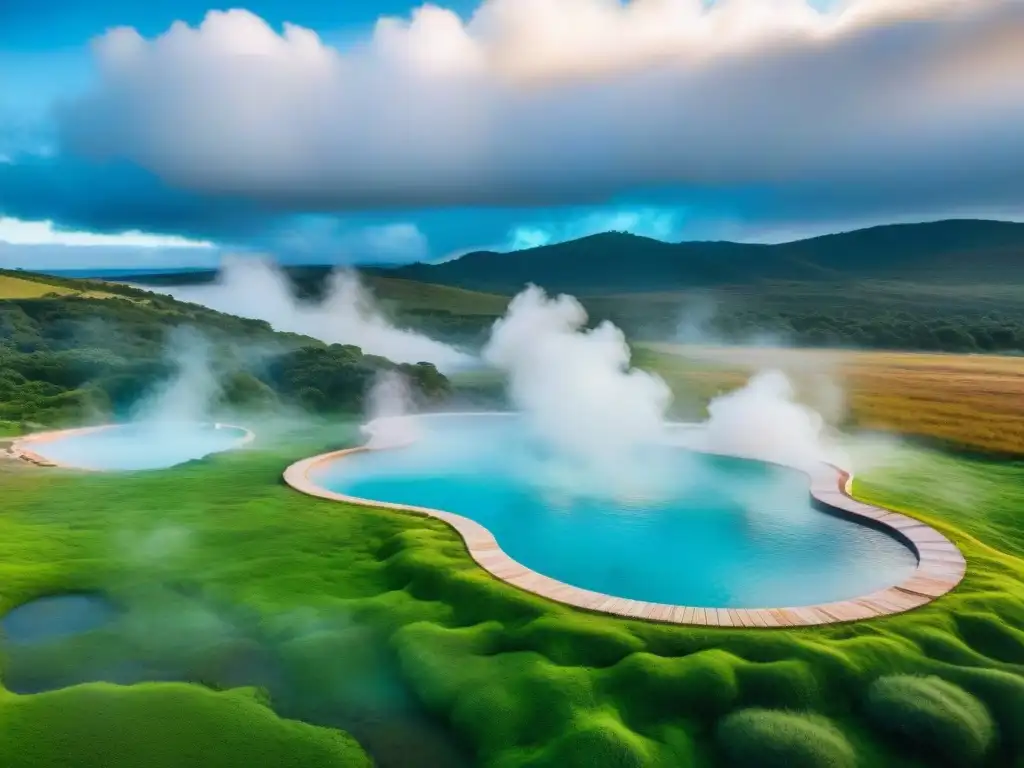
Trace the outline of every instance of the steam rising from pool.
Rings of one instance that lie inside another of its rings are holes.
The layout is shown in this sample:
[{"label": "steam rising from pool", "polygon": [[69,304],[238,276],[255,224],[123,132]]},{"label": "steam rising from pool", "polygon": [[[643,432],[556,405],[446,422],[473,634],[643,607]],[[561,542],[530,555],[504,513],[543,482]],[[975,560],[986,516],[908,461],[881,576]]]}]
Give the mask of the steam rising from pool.
[{"label": "steam rising from pool", "polygon": [[708,418],[700,430],[679,430],[666,422],[673,395],[659,376],[631,367],[631,352],[622,331],[608,321],[587,329],[587,311],[574,297],[563,295],[553,298],[531,285],[512,300],[505,316],[496,323],[484,352],[484,359],[507,375],[509,396],[533,437],[546,448],[530,471],[538,484],[559,485],[574,495],[601,494],[656,497],[665,491],[681,468],[677,458],[669,468],[662,452],[650,449],[667,441],[707,451],[744,456],[792,466],[809,467],[819,461],[835,459],[835,450],[828,444],[824,419],[815,411],[797,401],[791,381],[780,371],[761,371],[742,388],[713,399],[708,408]]},{"label": "steam rising from pool", "polygon": [[404,376],[394,371],[386,371],[379,374],[367,398],[368,412],[371,422],[363,429],[369,436],[368,447],[375,448],[399,447],[414,442],[421,434],[419,423],[413,414],[414,408],[412,394],[408,383]]},{"label": "steam rising from pool", "polygon": [[743,388],[716,397],[708,406],[709,417],[703,429],[703,447],[713,452],[744,456],[807,469],[822,461],[839,461],[838,449],[828,444],[824,419],[818,412],[796,401],[793,385],[781,371],[770,370],[755,374]]},{"label": "steam rising from pool", "polygon": [[538,463],[537,471],[549,475],[556,472],[579,491],[589,490],[618,493],[657,479],[644,449],[663,441],[667,408],[671,402],[671,391],[660,377],[630,366],[631,353],[623,332],[608,321],[587,330],[587,312],[572,296],[548,297],[542,289],[532,285],[513,299],[505,316],[496,323],[484,352],[485,360],[507,374],[510,399],[523,414],[529,429],[551,452]]},{"label": "steam rising from pool", "polygon": [[169,430],[174,431],[179,424],[206,421],[221,391],[221,385],[213,367],[209,342],[196,331],[185,328],[173,330],[170,335],[165,355],[176,369],[170,379],[159,384],[134,404],[131,414],[132,421],[145,423],[153,431]]}]

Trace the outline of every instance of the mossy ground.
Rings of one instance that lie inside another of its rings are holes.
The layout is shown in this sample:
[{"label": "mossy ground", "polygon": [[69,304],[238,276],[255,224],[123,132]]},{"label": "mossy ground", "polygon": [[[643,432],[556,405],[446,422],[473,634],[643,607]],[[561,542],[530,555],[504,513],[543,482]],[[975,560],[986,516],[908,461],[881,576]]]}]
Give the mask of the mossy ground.
[{"label": "mossy ground", "polygon": [[[262,684],[259,649],[272,648],[273,674],[288,678],[287,696],[270,701],[278,713],[329,725],[330,712],[370,710],[385,733],[408,688],[474,753],[474,764],[497,767],[727,766],[737,755],[722,747],[722,732],[791,765],[831,766],[851,748],[861,766],[931,766],[919,743],[879,725],[868,692],[880,676],[934,676],[971,695],[992,721],[995,734],[973,766],[1024,766],[1024,666],[1024,466],[961,460],[918,451],[907,452],[895,469],[870,473],[855,485],[858,495],[918,514],[956,540],[969,560],[968,576],[956,592],[912,613],[869,622],[812,629],[760,631],[688,628],[620,620],[576,611],[521,592],[490,577],[470,560],[457,534],[436,520],[306,498],[283,485],[279,475],[287,462],[354,439],[353,432],[339,431],[284,440],[162,472],[115,475],[0,470],[0,610],[44,593],[101,588],[126,606],[125,626],[57,645],[6,654],[3,682],[20,690],[63,659],[69,676],[81,662],[125,653],[148,669],[185,669],[183,677],[218,688]],[[0,723],[17,722],[13,743],[33,743],[65,727],[65,707],[46,704],[48,694],[21,696],[0,697]],[[192,748],[145,724],[156,699],[129,726],[147,750]],[[93,724],[91,743],[68,742],[84,754],[125,738],[114,717]],[[294,737],[315,751],[325,735],[294,732],[290,721],[274,720],[275,744]],[[160,686],[93,689],[115,696],[157,696]],[[415,746],[405,750],[409,765],[440,765]],[[209,708],[228,733],[243,722]],[[828,735],[831,752],[808,748],[821,732]],[[126,752],[123,765],[152,764]],[[255,755],[248,765],[281,765]],[[369,672],[394,666],[394,678]],[[268,718],[264,707],[243,716]]]}]

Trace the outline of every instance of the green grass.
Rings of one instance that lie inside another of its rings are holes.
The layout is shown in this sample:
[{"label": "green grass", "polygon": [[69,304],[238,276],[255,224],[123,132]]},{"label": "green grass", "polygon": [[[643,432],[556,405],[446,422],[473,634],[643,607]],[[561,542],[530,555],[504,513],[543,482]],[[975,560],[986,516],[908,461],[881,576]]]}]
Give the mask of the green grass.
[{"label": "green grass", "polygon": [[[497,768],[635,766],[645,768],[750,764],[724,746],[721,733],[739,733],[747,754],[788,754],[793,765],[842,765],[846,742],[864,766],[926,767],[916,736],[881,727],[865,704],[877,679],[895,675],[938,678],[978,702],[991,717],[995,737],[977,766],[1024,766],[1024,570],[1024,527],[1019,514],[1024,495],[1024,466],[973,461],[908,450],[893,469],[872,472],[856,483],[856,492],[870,499],[920,514],[959,543],[969,560],[968,576],[958,589],[935,603],[905,615],[841,626],[773,631],[686,628],[623,620],[578,611],[523,593],[492,578],[471,562],[458,535],[436,520],[306,498],[279,482],[285,464],[355,437],[340,427],[332,433],[306,436],[162,472],[115,476],[36,471],[0,473],[0,610],[47,592],[100,587],[147,618],[118,639],[101,633],[4,661],[5,682],[64,661],[70,668],[104,648],[131,648],[148,659],[182,656],[204,670],[196,679],[217,678],[217,659],[237,656],[245,641],[225,636],[206,606],[228,606],[270,639],[296,682],[296,700],[393,712],[402,693],[359,674],[384,665],[475,752],[475,764]],[[22,735],[53,725],[43,705],[23,715]],[[163,743],[143,728],[133,731],[146,749],[158,750]],[[124,733],[96,725],[96,740],[113,745]],[[347,680],[347,700],[338,705],[331,692]],[[434,764],[412,748],[409,765]],[[290,712],[288,702],[273,699],[270,705]]]},{"label": "green grass", "polygon": [[272,711],[243,691],[215,692],[190,684],[144,684],[128,687],[97,683],[30,696],[4,696],[0,701],[0,763],[7,768],[66,768],[113,768],[123,766],[145,766],[149,768],[247,768],[256,764],[284,768],[371,767],[371,763],[353,739],[338,731],[280,719]]},{"label": "green grass", "polygon": [[867,714],[879,729],[890,732],[896,739],[917,749],[923,757],[942,764],[969,766],[982,763],[993,745],[995,728],[987,708],[976,698],[955,685],[936,677],[891,676],[878,679],[869,687],[866,702]]},{"label": "green grass", "polygon": [[857,762],[854,750],[843,734],[826,719],[817,716],[751,708],[735,712],[722,719],[716,734],[722,751],[730,762],[737,765],[756,765],[765,768],[854,768]]},{"label": "green grass", "polygon": [[510,298],[502,295],[410,280],[369,275],[364,275],[364,279],[377,298],[398,303],[403,309],[436,310],[465,315],[502,315],[507,308]]}]

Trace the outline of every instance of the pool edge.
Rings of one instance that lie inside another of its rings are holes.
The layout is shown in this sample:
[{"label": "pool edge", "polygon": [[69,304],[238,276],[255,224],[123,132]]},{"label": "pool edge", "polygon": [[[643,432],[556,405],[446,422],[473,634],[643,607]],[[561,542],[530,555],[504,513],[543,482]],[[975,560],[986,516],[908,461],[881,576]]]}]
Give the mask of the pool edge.
[{"label": "pool edge", "polygon": [[808,606],[759,609],[702,608],[632,600],[575,587],[529,569],[506,554],[486,527],[461,515],[431,508],[371,500],[333,492],[312,481],[308,475],[313,468],[358,453],[382,449],[363,446],[328,452],[295,462],[284,470],[283,479],[292,489],[317,498],[428,516],[443,521],[459,532],[472,559],[492,576],[521,590],[576,608],[626,618],[694,626],[740,628],[772,628],[822,626],[900,614],[928,604],[953,590],[965,578],[967,563],[958,547],[939,531],[913,517],[855,499],[851,494],[852,474],[823,461],[813,473],[800,469],[810,480],[809,492],[817,510],[884,532],[910,548],[919,562],[912,575],[895,585],[852,599]]},{"label": "pool edge", "polygon": [[[123,470],[110,470],[60,462],[43,456],[31,450],[28,445],[43,443],[68,437],[106,430],[126,425],[117,422],[92,426],[37,432],[17,437],[10,446],[9,453],[12,457],[41,467],[67,469],[89,472],[114,472]],[[199,424],[212,424],[217,429],[233,429],[244,433],[231,447],[215,453],[221,453],[240,448],[252,442],[255,438],[255,432],[244,427],[217,422],[195,422]],[[161,468],[168,469],[172,467]]]}]

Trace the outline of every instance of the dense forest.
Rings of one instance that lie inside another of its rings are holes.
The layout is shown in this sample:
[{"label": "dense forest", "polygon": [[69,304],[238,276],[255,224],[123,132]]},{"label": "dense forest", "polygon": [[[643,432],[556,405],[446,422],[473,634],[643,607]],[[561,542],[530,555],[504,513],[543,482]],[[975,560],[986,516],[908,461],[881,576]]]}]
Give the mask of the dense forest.
[{"label": "dense forest", "polygon": [[304,337],[274,332],[266,322],[229,316],[128,287],[101,285],[110,297],[92,298],[86,295],[60,295],[60,286],[82,288],[82,283],[58,280],[55,291],[37,298],[0,300],[0,421],[12,425],[59,425],[83,420],[126,416],[156,388],[177,376],[185,360],[205,366],[215,384],[215,405],[252,406],[279,403],[298,406],[311,412],[358,411],[369,388],[381,371],[399,371],[407,377],[416,396],[428,401],[447,396],[450,382],[430,364],[398,365],[379,357],[364,354],[357,346],[329,345]]},{"label": "dense forest", "polygon": [[[904,351],[1017,354],[1024,352],[1024,300],[1001,303],[968,303],[937,296],[930,302],[914,302],[906,295],[893,297],[865,296],[876,289],[852,285],[836,287],[834,293],[822,288],[815,297],[797,291],[795,285],[777,291],[707,292],[698,295],[642,296],[582,299],[593,324],[607,319],[618,325],[635,340],[714,344],[763,344],[819,348],[823,347]],[[395,309],[396,320],[447,341],[467,345],[483,344],[497,315],[453,313],[445,309]]]}]

